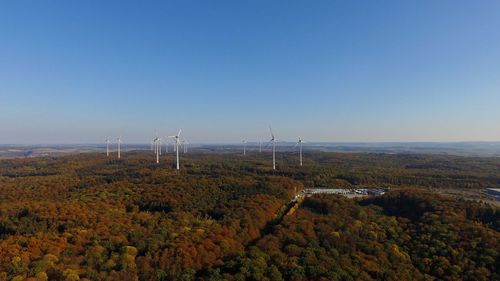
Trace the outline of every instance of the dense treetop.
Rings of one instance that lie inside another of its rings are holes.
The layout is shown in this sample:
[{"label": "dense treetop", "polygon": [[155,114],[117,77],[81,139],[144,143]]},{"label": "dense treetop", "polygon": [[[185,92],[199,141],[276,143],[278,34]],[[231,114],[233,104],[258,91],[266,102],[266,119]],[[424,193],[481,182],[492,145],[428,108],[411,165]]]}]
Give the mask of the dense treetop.
[{"label": "dense treetop", "polygon": [[[307,153],[304,168],[296,166],[296,155],[278,155],[278,171],[270,170],[268,155],[202,154],[183,154],[181,171],[174,171],[172,155],[163,156],[160,165],[154,164],[152,153],[134,152],[119,160],[96,154],[86,154],[56,158],[17,159],[0,161],[0,280],[274,280],[457,280],[499,280],[500,217],[498,208],[485,204],[439,196],[422,189],[426,187],[441,188],[476,189],[500,184],[500,160],[495,158],[472,158],[445,156],[364,154]],[[307,187],[352,187],[356,185],[392,187],[393,191],[381,197],[354,200],[336,196],[319,196],[307,198],[295,213],[280,219],[295,191]]]}]

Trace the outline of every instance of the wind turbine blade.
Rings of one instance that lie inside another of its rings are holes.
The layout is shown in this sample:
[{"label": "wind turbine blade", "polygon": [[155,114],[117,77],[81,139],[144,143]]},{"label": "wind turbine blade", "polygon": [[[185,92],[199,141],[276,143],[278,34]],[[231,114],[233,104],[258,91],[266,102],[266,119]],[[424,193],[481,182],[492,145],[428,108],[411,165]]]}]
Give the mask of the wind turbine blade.
[{"label": "wind turbine blade", "polygon": [[272,138],[265,146],[264,148],[270,147],[268,146],[273,142]]},{"label": "wind turbine blade", "polygon": [[179,129],[179,131],[177,135],[178,136],[180,136],[182,129]]}]

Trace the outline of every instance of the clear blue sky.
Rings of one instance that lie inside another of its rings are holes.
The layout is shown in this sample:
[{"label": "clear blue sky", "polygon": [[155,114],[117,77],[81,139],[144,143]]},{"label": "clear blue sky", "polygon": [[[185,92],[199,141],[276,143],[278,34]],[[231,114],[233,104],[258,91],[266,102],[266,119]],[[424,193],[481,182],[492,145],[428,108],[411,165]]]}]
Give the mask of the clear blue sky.
[{"label": "clear blue sky", "polygon": [[156,128],[164,135],[173,133],[181,126],[192,143],[267,139],[269,123],[280,138],[294,140],[298,134],[311,141],[445,141],[500,140],[500,0],[363,1],[131,1],[21,1],[0,1],[0,143],[99,143],[107,136],[122,135],[126,142],[148,142]]}]

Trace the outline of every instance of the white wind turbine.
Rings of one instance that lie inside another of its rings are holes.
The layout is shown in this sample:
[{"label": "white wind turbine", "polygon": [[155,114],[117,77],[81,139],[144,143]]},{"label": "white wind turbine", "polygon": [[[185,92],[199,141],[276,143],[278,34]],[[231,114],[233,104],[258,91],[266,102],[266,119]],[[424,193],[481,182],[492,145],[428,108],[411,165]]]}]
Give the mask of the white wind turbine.
[{"label": "white wind turbine", "polygon": [[275,148],[275,144],[277,140],[276,139],[271,127],[271,126],[269,127],[271,135],[271,139],[267,145],[265,146],[268,146],[271,142],[272,144],[273,160],[273,170],[277,169],[276,168]]},{"label": "white wind turbine", "polygon": [[262,152],[262,141],[259,141],[259,153]]},{"label": "white wind turbine", "polygon": [[159,150],[158,147],[159,149],[159,143],[160,139],[158,135],[158,133],[155,129],[155,136],[151,143],[151,150],[153,150],[155,154],[158,154]]},{"label": "white wind turbine", "polygon": [[156,155],[156,163],[159,163],[159,159],[160,151],[159,146],[160,148],[160,138],[158,136],[153,139],[154,149],[154,151]]},{"label": "white wind turbine", "polygon": [[182,142],[184,153],[187,153],[188,151],[188,145],[189,143],[185,138]]},{"label": "white wind turbine", "polygon": [[106,137],[106,156],[109,157],[109,147],[110,141],[109,137]]},{"label": "white wind turbine", "polygon": [[174,146],[176,153],[176,167],[178,171],[179,169],[179,146],[181,130],[180,128],[178,134],[173,136],[169,136],[169,138],[173,138],[175,142],[175,146]]},{"label": "white wind turbine", "polygon": [[247,142],[244,138],[244,140],[242,140],[243,146],[243,155],[246,156],[246,146]]},{"label": "white wind turbine", "polygon": [[303,166],[302,155],[302,147],[303,141],[299,135],[299,137],[298,142],[296,143],[294,147],[297,147],[295,146],[299,145],[299,152],[300,166]]},{"label": "white wind turbine", "polygon": [[158,153],[160,156],[162,152],[162,148],[161,143],[162,140],[159,136],[158,138]]},{"label": "white wind turbine", "polygon": [[121,136],[117,138],[118,152],[118,157],[120,160],[121,156],[121,145],[122,141],[121,140]]}]

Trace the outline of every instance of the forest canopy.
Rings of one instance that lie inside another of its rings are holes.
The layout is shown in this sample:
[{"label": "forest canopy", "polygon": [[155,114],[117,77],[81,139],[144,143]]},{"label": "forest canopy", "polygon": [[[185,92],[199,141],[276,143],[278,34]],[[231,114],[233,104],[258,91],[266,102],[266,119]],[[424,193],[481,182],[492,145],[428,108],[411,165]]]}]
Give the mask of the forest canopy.
[{"label": "forest canopy", "polygon": [[[471,190],[499,186],[500,160],[493,158],[473,158],[449,156],[315,153],[306,154],[305,167],[285,163],[294,163],[296,156],[279,155],[277,172],[270,169],[267,158],[257,155],[244,158],[240,155],[190,154],[183,156],[181,171],[174,171],[172,155],[164,156],[160,164],[154,164],[152,155],[142,152],[134,152],[119,160],[96,154],[85,154],[67,157],[0,160],[0,280],[458,280],[500,280],[500,215],[497,207],[487,204],[438,195],[428,189],[452,188],[460,190]],[[338,187],[351,188],[357,186],[387,187],[393,189],[383,196],[358,199],[350,199],[333,195],[307,197],[293,214],[281,218],[295,192],[307,187]]]}]

